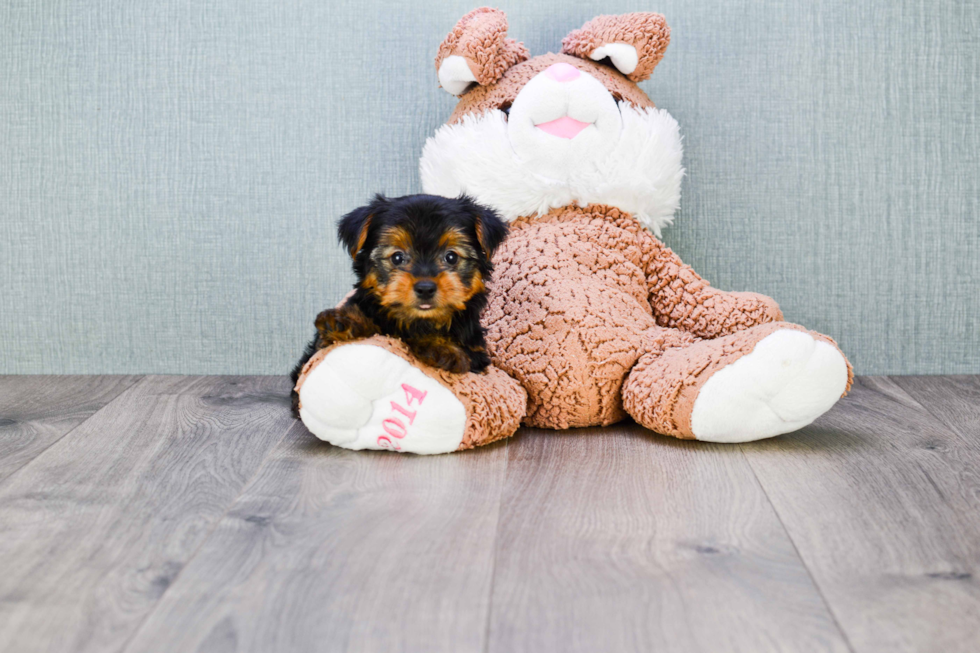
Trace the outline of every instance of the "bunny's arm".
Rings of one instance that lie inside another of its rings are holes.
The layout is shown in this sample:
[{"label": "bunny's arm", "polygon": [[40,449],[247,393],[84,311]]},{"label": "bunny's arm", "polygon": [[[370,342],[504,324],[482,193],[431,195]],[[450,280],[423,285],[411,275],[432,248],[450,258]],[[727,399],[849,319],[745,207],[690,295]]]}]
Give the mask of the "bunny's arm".
[{"label": "bunny's arm", "polygon": [[783,320],[783,315],[777,303],[771,297],[751,292],[726,292],[712,287],[689,266],[683,263],[676,254],[648,232],[642,230],[640,234],[648,292],[648,299],[657,323],[664,327],[676,328],[702,338],[711,339],[737,332],[756,325]]}]

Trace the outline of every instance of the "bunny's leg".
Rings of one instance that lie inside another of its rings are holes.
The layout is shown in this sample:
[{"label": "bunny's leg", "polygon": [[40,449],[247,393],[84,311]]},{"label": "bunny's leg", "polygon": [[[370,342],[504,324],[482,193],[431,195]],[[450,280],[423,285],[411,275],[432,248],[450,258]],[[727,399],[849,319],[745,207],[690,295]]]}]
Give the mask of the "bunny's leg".
[{"label": "bunny's leg", "polygon": [[624,408],[639,423],[656,432],[681,438],[721,442],[743,442],[766,438],[793,431],[809,424],[826,411],[849,389],[852,377],[850,365],[832,339],[794,324],[775,322],[756,326],[721,337],[645,354],[632,369],[623,389]]},{"label": "bunny's leg", "polygon": [[307,428],[320,439],[348,449],[383,449],[422,454],[445,453],[482,445],[513,435],[526,411],[527,394],[518,382],[491,365],[484,373],[454,374],[430,367],[415,359],[401,341],[382,336],[374,336],[357,342],[340,344],[320,350],[304,366],[296,385],[299,401],[299,414]]}]

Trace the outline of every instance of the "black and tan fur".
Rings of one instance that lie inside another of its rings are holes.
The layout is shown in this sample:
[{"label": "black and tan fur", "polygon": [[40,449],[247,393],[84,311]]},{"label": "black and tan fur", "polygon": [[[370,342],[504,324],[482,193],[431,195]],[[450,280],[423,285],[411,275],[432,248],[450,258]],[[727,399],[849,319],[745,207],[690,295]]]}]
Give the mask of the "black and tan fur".
[{"label": "black and tan fur", "polygon": [[[351,255],[356,279],[353,294],[339,307],[322,311],[315,320],[317,332],[291,374],[294,385],[303,367],[315,352],[332,344],[361,339],[380,334],[402,339],[421,362],[456,373],[482,372],[490,362],[479,317],[486,304],[486,286],[492,271],[491,256],[508,232],[506,226],[492,210],[463,197],[452,199],[429,195],[413,195],[389,199],[378,194],[371,204],[357,209],[340,219],[338,237]],[[298,394],[292,394],[294,412],[298,410]]]}]

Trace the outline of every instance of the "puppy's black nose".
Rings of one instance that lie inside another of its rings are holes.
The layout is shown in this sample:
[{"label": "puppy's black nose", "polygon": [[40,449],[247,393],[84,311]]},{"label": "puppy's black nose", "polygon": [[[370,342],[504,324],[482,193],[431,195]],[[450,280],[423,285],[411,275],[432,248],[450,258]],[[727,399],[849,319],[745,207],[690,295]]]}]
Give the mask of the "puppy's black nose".
[{"label": "puppy's black nose", "polygon": [[414,292],[419,299],[431,299],[436,292],[437,286],[435,282],[428,280],[422,280],[424,281],[419,281],[414,284]]}]

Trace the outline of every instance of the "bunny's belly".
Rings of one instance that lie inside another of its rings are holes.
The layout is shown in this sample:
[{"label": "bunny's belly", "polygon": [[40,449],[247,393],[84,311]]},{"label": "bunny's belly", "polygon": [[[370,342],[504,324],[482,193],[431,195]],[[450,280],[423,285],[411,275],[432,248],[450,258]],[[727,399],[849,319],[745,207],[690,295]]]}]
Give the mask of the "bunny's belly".
[{"label": "bunny's belly", "polygon": [[526,424],[539,427],[562,428],[614,423],[625,417],[619,392],[629,371],[642,353],[644,334],[657,328],[645,296],[647,292],[641,267],[629,246],[630,238],[613,224],[570,219],[526,225],[513,231],[495,258],[496,269],[490,288],[490,301],[483,320],[488,332],[488,348],[494,364],[519,380],[530,394]]}]

